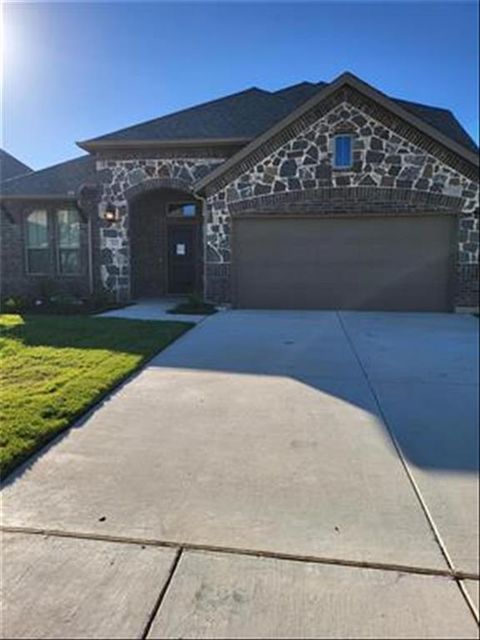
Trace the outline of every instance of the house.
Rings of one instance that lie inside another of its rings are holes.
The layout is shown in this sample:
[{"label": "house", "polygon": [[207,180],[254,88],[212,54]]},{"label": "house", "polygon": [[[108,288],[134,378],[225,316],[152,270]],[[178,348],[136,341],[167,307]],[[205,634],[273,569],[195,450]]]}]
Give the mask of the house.
[{"label": "house", "polygon": [[106,288],[120,300],[200,291],[210,301],[246,308],[418,310],[430,311],[469,310],[478,307],[479,206],[478,149],[450,111],[389,97],[348,72],[329,83],[301,83],[273,92],[253,88],[80,143],[85,156],[2,182],[2,295],[33,294],[47,281],[82,296]]}]

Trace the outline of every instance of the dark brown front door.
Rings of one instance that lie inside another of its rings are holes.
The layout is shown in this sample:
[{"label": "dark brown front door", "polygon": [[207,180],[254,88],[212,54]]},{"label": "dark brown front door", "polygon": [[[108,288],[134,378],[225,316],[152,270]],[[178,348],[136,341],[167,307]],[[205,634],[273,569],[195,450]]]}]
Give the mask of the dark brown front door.
[{"label": "dark brown front door", "polygon": [[168,227],[168,292],[172,294],[181,294],[192,293],[195,289],[196,241],[195,243],[196,231],[195,225],[170,225]]},{"label": "dark brown front door", "polygon": [[157,297],[165,294],[165,287],[166,277],[163,270],[166,263],[164,257],[165,245],[165,225],[161,210],[151,198],[144,198],[133,207],[130,219],[132,275],[133,296],[138,298],[149,296]]}]

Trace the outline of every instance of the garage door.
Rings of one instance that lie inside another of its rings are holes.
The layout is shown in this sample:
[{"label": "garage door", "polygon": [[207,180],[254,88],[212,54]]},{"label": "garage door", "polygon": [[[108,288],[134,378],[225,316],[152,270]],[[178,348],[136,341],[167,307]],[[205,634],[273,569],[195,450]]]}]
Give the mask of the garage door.
[{"label": "garage door", "polygon": [[326,219],[293,217],[253,218],[238,218],[234,224],[233,296],[235,306],[243,308],[299,309],[406,310],[444,311],[449,309],[449,287],[451,276],[455,220],[452,216],[392,217],[369,217],[363,218],[330,218]]}]

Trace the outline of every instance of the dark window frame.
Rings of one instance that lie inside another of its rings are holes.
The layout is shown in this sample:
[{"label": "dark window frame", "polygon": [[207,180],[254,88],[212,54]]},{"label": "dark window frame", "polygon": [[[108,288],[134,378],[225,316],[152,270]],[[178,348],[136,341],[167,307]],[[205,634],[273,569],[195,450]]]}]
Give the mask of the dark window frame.
[{"label": "dark window frame", "polygon": [[[82,274],[82,244],[81,221],[81,217],[78,211],[73,207],[66,206],[57,208],[51,212],[54,218],[54,245],[56,258],[55,265],[55,275],[68,278],[76,278]],[[78,247],[73,248],[65,247],[61,247],[60,240],[60,229],[59,214],[64,211],[73,211],[76,213],[79,226],[78,239]],[[62,269],[61,253],[66,251],[69,252],[75,251],[78,256],[78,269],[74,272],[67,272]]]},{"label": "dark window frame", "polygon": [[[28,276],[47,276],[51,275],[51,255],[52,248],[51,225],[49,211],[46,207],[31,209],[24,218],[24,243],[25,265],[25,271]],[[29,236],[29,220],[32,215],[38,213],[45,213],[47,246],[43,248],[34,247],[30,247]],[[31,267],[30,251],[42,251],[46,253],[47,257],[47,263],[48,267],[46,271],[34,271]]]},{"label": "dark window frame", "polygon": [[[86,240],[83,220],[81,214],[71,202],[65,200],[65,203],[26,206],[23,210],[21,223],[22,231],[23,271],[24,277],[41,278],[77,278],[85,276],[86,258]],[[64,249],[78,252],[78,270],[73,273],[68,273],[61,270],[60,259],[60,247],[58,221],[58,211],[72,210],[77,211],[79,224],[79,247],[74,249]],[[32,214],[39,211],[44,212],[46,216],[47,230],[47,247],[41,250],[48,252],[48,258],[46,262],[46,270],[38,271],[31,268],[31,260],[28,253],[37,249],[29,247],[29,220]]]},{"label": "dark window frame", "polygon": [[[200,207],[198,202],[193,200],[191,201],[169,202],[166,203],[166,218],[176,220],[198,220],[200,213]],[[175,209],[179,209],[186,206],[193,206],[195,210],[194,215],[174,215],[170,212]]]}]

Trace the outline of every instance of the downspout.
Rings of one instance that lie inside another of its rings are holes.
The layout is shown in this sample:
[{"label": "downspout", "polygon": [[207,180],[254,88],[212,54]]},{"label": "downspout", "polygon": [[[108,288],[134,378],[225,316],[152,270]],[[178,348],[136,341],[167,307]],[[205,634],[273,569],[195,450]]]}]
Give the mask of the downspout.
[{"label": "downspout", "polygon": [[128,224],[126,228],[128,253],[128,302],[132,302],[132,294],[133,290],[132,281],[133,276],[132,263],[132,256],[131,233],[131,217],[130,204],[129,200],[126,200],[126,209],[125,214],[128,220]]},{"label": "downspout", "polygon": [[203,263],[203,298],[206,302],[207,271],[206,266],[207,251],[206,248],[206,215],[207,209],[206,198],[202,196],[197,192],[193,189],[193,193],[196,198],[202,202],[202,227]]},{"label": "downspout", "polygon": [[83,197],[85,194],[84,188],[88,186],[84,183],[79,188],[76,194],[76,198],[75,202],[77,209],[83,218],[86,217],[87,235],[87,255],[88,277],[88,286],[89,294],[92,296],[94,292],[93,255],[92,238],[92,205],[89,206],[89,199]]},{"label": "downspout", "polygon": [[94,292],[93,264],[93,258],[92,235],[92,216],[90,213],[88,217],[87,230],[88,254],[88,261],[89,283],[89,290],[91,297]]}]

